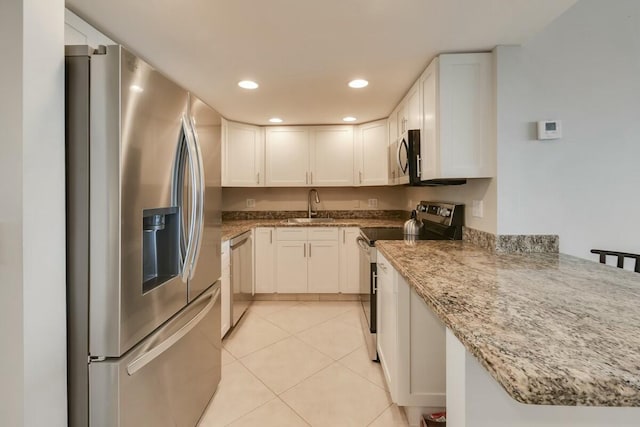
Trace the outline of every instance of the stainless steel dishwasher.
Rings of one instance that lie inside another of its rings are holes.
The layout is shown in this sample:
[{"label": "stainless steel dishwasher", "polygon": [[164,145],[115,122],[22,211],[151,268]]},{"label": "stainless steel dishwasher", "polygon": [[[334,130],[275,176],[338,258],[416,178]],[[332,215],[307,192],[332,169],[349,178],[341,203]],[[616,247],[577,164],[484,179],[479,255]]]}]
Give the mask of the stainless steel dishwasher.
[{"label": "stainless steel dishwasher", "polygon": [[253,297],[253,255],[252,236],[251,231],[248,231],[230,240],[231,258],[231,266],[230,270],[232,295],[231,296],[231,312],[232,326],[235,326],[250,304]]}]

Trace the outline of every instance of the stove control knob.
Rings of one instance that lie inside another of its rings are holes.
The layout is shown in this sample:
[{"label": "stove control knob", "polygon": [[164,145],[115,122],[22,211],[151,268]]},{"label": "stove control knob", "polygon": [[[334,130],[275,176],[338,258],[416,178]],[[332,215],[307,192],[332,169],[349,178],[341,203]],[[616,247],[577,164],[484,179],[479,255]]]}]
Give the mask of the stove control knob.
[{"label": "stove control knob", "polygon": [[449,209],[445,208],[442,208],[440,212],[440,215],[444,217],[448,217],[450,213]]}]

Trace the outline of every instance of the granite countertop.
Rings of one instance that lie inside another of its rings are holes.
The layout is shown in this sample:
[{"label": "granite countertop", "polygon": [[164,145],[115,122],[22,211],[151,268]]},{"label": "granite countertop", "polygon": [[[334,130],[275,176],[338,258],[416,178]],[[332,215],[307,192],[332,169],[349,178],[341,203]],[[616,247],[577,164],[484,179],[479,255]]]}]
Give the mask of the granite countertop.
[{"label": "granite countertop", "polygon": [[375,227],[379,228],[392,227],[402,227],[404,223],[405,219],[381,219],[359,218],[347,218],[345,219],[337,219],[333,222],[319,223],[285,223],[287,219],[262,219],[240,220],[224,220],[222,223],[222,241],[228,240],[245,232],[250,230],[255,227]]},{"label": "granite countertop", "polygon": [[420,241],[410,245],[402,241],[377,241],[376,246],[463,344],[514,399],[522,403],[577,406],[640,406],[640,274],[561,254],[495,254],[465,242]]}]

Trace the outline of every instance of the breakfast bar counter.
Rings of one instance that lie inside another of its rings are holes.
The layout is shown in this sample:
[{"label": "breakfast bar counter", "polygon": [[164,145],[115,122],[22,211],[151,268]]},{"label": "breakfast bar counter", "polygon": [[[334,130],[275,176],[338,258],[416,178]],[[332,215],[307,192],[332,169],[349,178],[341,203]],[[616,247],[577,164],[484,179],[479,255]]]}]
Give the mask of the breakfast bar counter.
[{"label": "breakfast bar counter", "polygon": [[377,241],[376,247],[424,300],[451,332],[513,399],[521,403],[539,405],[626,407],[640,407],[640,274],[561,254],[543,253],[495,254],[466,242],[436,241]]}]

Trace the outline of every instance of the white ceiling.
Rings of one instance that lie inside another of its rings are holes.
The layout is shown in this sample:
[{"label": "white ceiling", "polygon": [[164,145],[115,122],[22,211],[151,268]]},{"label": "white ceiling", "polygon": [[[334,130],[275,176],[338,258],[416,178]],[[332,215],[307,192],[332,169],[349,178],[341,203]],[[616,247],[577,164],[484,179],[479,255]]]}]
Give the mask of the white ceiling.
[{"label": "white ceiling", "polygon": [[[133,1],[129,0],[66,0],[69,8],[115,40],[125,45],[200,97],[228,119],[257,124],[268,124],[269,117],[278,116],[285,120],[284,124],[318,124],[341,123],[342,116],[353,115],[361,123],[388,116],[432,58],[439,53],[490,50],[498,44],[519,44],[539,31],[572,5],[576,0],[183,0]],[[236,83],[244,79],[256,80],[261,86],[253,91],[241,90]],[[346,85],[353,78],[366,78],[370,83],[367,88],[356,90]]]}]

